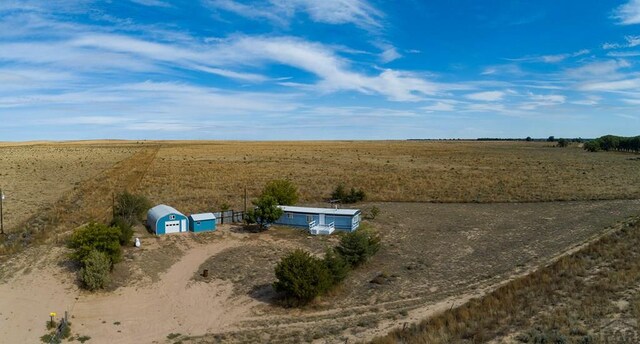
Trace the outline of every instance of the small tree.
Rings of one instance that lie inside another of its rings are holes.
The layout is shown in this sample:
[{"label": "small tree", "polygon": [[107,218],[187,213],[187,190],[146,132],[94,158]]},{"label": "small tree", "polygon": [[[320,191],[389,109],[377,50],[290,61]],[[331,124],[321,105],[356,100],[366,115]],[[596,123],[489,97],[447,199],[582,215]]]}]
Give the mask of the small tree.
[{"label": "small tree", "polygon": [[301,303],[307,303],[328,290],[331,286],[332,282],[332,278],[326,265],[321,259],[311,256],[308,252],[298,249],[284,257],[282,259],[275,268],[275,273],[277,280],[273,285],[276,291],[285,293],[288,297],[292,298]]},{"label": "small tree", "polygon": [[547,142],[553,142],[555,141],[555,137],[553,136],[549,136],[547,140]]},{"label": "small tree", "polygon": [[115,217],[110,225],[119,229],[120,233],[119,237],[119,241],[120,245],[125,245],[130,244],[134,231],[132,225],[127,221],[120,217]]},{"label": "small tree", "polygon": [[116,198],[114,208],[114,218],[120,217],[130,224],[134,224],[137,221],[142,219],[151,206],[150,201],[145,196],[133,194],[126,191],[117,195]]},{"label": "small tree", "polygon": [[261,229],[264,229],[281,217],[283,213],[282,209],[278,207],[278,204],[275,198],[269,195],[260,197],[257,201],[253,202],[255,208],[247,211],[246,217],[246,221],[251,224],[252,223],[257,223]]},{"label": "small tree", "polygon": [[332,284],[334,285],[339,283],[343,281],[346,277],[350,269],[349,264],[345,260],[342,255],[338,254],[334,249],[327,248],[325,256],[323,261],[327,268],[332,278]]},{"label": "small tree", "polygon": [[115,227],[111,227],[93,222],[76,230],[72,235],[69,241],[69,247],[75,251],[71,254],[71,258],[79,262],[84,263],[91,251],[96,250],[106,254],[112,264],[118,263],[121,259],[120,237],[121,233],[119,229]]},{"label": "small tree", "polygon": [[298,199],[298,189],[291,181],[283,179],[279,179],[277,180],[273,180],[267,183],[260,197],[266,196],[270,196],[274,198],[279,205],[293,205],[297,203]]},{"label": "small tree", "polygon": [[109,275],[111,264],[109,257],[105,253],[95,250],[91,250],[83,262],[84,267],[79,270],[79,275],[84,287],[90,290],[95,290],[104,288],[109,283],[110,277]]},{"label": "small tree", "polygon": [[561,138],[557,140],[557,147],[564,148],[569,146],[570,141],[566,139],[562,138]]},{"label": "small tree", "polygon": [[528,142],[532,141],[532,138],[529,136],[527,136],[525,140]]},{"label": "small tree", "polygon": [[364,191],[356,189],[352,187],[349,192],[347,192],[343,183],[340,183],[334,190],[331,195],[331,198],[337,200],[341,201],[343,203],[355,203],[364,200],[366,196]]},{"label": "small tree", "polygon": [[350,232],[342,236],[340,243],[336,248],[336,252],[340,254],[349,265],[353,266],[357,266],[365,262],[379,250],[380,246],[380,238],[376,233],[363,229],[354,232]]},{"label": "small tree", "polygon": [[340,183],[334,190],[331,195],[331,198],[335,200],[342,200],[346,195],[345,187],[343,183]]}]

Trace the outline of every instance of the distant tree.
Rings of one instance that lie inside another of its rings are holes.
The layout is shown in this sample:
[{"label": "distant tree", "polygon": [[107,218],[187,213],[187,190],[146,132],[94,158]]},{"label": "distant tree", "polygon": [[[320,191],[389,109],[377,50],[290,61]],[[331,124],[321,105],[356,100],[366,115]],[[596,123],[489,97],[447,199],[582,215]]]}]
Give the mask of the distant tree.
[{"label": "distant tree", "polygon": [[111,263],[109,258],[105,253],[95,250],[91,250],[83,262],[83,267],[79,270],[79,275],[84,287],[90,290],[95,290],[104,288],[109,283],[110,277],[110,271]]},{"label": "distant tree", "polygon": [[532,141],[532,138],[529,136],[527,136],[525,140],[528,142]]},{"label": "distant tree", "polygon": [[104,253],[109,259],[112,265],[120,261],[121,257],[120,237],[121,233],[118,227],[110,227],[106,225],[93,222],[74,231],[69,241],[69,247],[74,250],[71,255],[71,258],[83,264],[91,252],[95,250]]},{"label": "distant tree", "polygon": [[553,142],[555,141],[555,137],[553,136],[549,136],[547,140],[547,142]]},{"label": "distant tree", "polygon": [[299,249],[282,258],[275,268],[275,273],[277,280],[273,285],[274,289],[278,292],[282,292],[301,303],[307,303],[328,290],[332,284],[332,277],[329,270],[325,264],[321,259],[314,257],[307,252]]},{"label": "distant tree", "polygon": [[598,141],[596,140],[592,140],[584,143],[583,148],[588,151],[591,152],[596,152],[600,150],[601,149]]},{"label": "distant tree", "polygon": [[275,198],[269,195],[261,196],[258,200],[254,201],[253,200],[254,208],[247,211],[246,220],[248,224],[257,223],[261,229],[265,229],[272,223],[282,216],[283,210],[277,206],[278,204]]},{"label": "distant tree", "polygon": [[298,189],[291,181],[284,179],[271,180],[273,181],[268,182],[263,191],[261,196],[269,196],[274,197],[278,205],[293,205],[297,203],[298,199]]},{"label": "distant tree", "polygon": [[557,140],[557,147],[559,147],[564,148],[569,146],[570,141],[566,139],[562,138],[561,138]]},{"label": "distant tree", "polygon": [[145,214],[151,206],[150,201],[145,196],[133,194],[126,191],[116,195],[114,209],[114,218],[119,217],[126,221],[130,224],[134,224],[137,220],[142,220]]}]

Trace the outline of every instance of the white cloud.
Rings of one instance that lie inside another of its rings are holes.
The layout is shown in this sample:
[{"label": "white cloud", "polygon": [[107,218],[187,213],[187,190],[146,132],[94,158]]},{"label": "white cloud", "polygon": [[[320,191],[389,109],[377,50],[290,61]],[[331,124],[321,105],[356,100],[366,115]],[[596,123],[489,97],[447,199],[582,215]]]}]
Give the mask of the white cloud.
[{"label": "white cloud", "polygon": [[421,107],[421,109],[426,111],[433,112],[448,112],[453,111],[455,110],[455,106],[453,102],[445,101],[440,101],[428,106]]},{"label": "white cloud", "polygon": [[550,55],[534,56],[520,57],[522,58],[506,59],[506,60],[518,62],[535,62],[554,63],[558,63],[563,61],[569,58],[582,56],[590,53],[590,50],[584,49],[572,53],[554,54]]},{"label": "white cloud", "polygon": [[580,86],[580,89],[586,91],[611,91],[632,90],[640,88],[640,78],[634,78],[632,79],[627,79],[614,81],[604,82],[592,82],[586,83]]},{"label": "white cloud", "polygon": [[129,0],[132,2],[142,5],[152,7],[171,7],[171,4],[165,1],[157,0]]},{"label": "white cloud", "polygon": [[395,47],[390,46],[392,47],[387,47],[380,55],[381,61],[384,63],[388,63],[393,61],[402,57],[402,55],[398,53],[398,52]]},{"label": "white cloud", "polygon": [[487,91],[483,92],[479,92],[466,95],[465,97],[472,100],[483,101],[489,101],[489,102],[502,100],[505,94],[504,92],[500,91]]},{"label": "white cloud", "polygon": [[620,6],[614,10],[613,17],[618,20],[618,23],[624,25],[636,24],[640,24],[640,0],[632,0]]},{"label": "white cloud", "polygon": [[630,48],[635,47],[640,45],[640,36],[634,36],[628,35],[630,36],[625,36],[626,43],[603,43],[602,48],[606,50],[624,48]]},{"label": "white cloud", "polygon": [[619,71],[632,66],[629,62],[623,59],[616,60],[608,60],[588,63],[576,68],[566,70],[567,76],[574,79],[580,79],[601,78],[614,79],[619,77]]},{"label": "white cloud", "polygon": [[270,0],[266,2],[252,2],[248,4],[233,0],[204,0],[205,4],[212,8],[224,10],[244,17],[256,19],[265,19],[280,25],[286,25],[299,12],[304,12],[315,22],[331,24],[353,24],[364,29],[371,30],[382,28],[381,21],[383,14],[365,0],[325,0],[321,1],[311,0]]}]

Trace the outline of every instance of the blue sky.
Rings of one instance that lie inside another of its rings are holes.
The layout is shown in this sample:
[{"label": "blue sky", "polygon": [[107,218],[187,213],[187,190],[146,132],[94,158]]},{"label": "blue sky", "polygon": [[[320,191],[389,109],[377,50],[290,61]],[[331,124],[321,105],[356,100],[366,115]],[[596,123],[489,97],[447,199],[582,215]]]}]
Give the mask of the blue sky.
[{"label": "blue sky", "polygon": [[67,0],[1,0],[0,9],[0,140],[59,140],[109,138],[148,139],[234,139],[247,140],[458,138],[497,137],[594,137],[606,134],[639,135],[640,129],[640,0],[600,1],[593,0],[535,1],[460,0],[442,1],[397,0],[277,0],[255,1],[223,0],[123,0],[113,1]]}]

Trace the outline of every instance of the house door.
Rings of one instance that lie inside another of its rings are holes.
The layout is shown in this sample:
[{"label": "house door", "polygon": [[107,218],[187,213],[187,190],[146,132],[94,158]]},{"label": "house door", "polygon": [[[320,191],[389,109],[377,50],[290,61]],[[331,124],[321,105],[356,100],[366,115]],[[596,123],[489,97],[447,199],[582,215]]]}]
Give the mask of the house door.
[{"label": "house door", "polygon": [[325,225],[325,214],[319,214],[319,225]]}]

